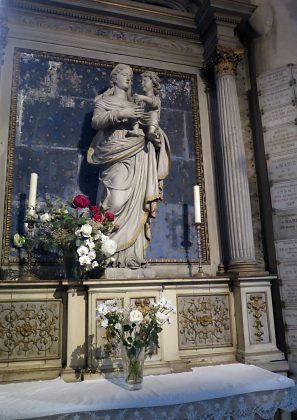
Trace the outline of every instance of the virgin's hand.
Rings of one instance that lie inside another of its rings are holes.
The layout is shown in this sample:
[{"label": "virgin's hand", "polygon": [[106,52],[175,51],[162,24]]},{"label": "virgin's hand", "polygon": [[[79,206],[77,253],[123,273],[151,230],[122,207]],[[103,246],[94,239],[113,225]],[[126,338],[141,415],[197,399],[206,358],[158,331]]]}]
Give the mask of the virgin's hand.
[{"label": "virgin's hand", "polygon": [[139,105],[135,105],[134,107],[131,107],[123,109],[119,111],[118,118],[123,119],[136,118],[140,118],[143,114],[143,107]]}]

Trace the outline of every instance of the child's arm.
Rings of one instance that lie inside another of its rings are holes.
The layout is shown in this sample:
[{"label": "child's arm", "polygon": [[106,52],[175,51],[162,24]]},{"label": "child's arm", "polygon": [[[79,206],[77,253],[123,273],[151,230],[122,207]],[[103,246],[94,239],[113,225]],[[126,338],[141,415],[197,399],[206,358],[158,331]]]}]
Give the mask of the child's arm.
[{"label": "child's arm", "polygon": [[135,94],[134,96],[136,100],[137,101],[141,101],[145,102],[150,105],[152,106],[154,102],[153,99],[153,97],[149,97],[144,95]]}]

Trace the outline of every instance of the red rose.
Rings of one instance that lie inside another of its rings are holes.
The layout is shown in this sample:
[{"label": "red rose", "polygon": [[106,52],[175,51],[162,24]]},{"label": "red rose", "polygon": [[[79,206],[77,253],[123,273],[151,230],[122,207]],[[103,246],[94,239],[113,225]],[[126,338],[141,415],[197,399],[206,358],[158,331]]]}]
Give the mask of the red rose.
[{"label": "red rose", "polygon": [[93,215],[98,214],[99,214],[99,208],[96,206],[91,206],[90,209]]},{"label": "red rose", "polygon": [[105,214],[106,218],[110,221],[114,221],[114,213],[110,212],[106,212]]},{"label": "red rose", "polygon": [[89,198],[87,196],[83,195],[78,195],[74,197],[73,202],[73,206],[76,208],[84,208],[88,206],[89,206],[90,202]]},{"label": "red rose", "polygon": [[98,214],[96,214],[93,216],[93,220],[97,222],[102,222],[104,220],[102,216]]}]

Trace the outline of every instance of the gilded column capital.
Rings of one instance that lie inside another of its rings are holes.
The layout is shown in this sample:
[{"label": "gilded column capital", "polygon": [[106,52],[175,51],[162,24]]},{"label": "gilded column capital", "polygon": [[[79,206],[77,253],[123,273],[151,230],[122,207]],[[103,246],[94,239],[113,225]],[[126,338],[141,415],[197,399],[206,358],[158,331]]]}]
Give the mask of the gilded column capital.
[{"label": "gilded column capital", "polygon": [[238,64],[243,58],[244,50],[242,49],[230,49],[225,47],[219,46],[216,51],[214,58],[212,59],[212,63],[214,67],[215,73],[218,78],[224,75],[234,75]]}]

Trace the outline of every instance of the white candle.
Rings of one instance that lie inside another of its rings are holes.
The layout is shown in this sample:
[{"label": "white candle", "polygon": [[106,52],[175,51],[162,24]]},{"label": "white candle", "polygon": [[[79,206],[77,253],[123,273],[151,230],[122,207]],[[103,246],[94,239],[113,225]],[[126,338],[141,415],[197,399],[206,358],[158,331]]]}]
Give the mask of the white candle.
[{"label": "white candle", "polygon": [[200,198],[200,187],[197,185],[195,185],[194,188],[194,206],[195,222],[196,224],[201,223],[201,215]]},{"label": "white candle", "polygon": [[38,175],[35,173],[31,173],[30,184],[29,196],[28,205],[28,214],[29,216],[33,216],[35,215],[36,199],[37,189],[37,185]]}]

